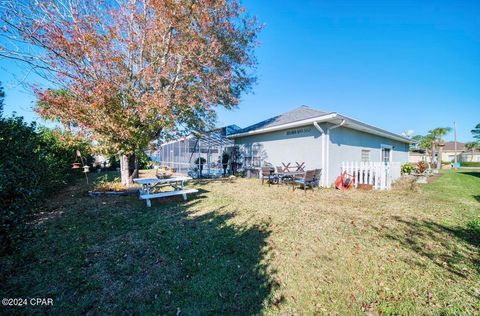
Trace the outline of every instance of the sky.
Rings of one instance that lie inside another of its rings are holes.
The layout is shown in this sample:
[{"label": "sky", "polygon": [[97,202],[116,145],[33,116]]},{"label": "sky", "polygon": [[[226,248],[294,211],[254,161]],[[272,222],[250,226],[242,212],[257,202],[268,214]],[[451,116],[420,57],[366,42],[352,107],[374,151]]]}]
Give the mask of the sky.
[{"label": "sky", "polygon": [[[359,1],[317,1],[247,0],[242,2],[247,11],[265,25],[259,36],[260,45],[256,51],[258,66],[256,70],[257,82],[252,88],[252,93],[243,96],[238,108],[231,111],[218,109],[218,126],[234,124],[244,127],[303,105],[326,111],[337,112],[396,133],[412,129],[414,134],[424,134],[436,127],[452,127],[455,120],[459,142],[472,140],[471,129],[480,122],[480,17],[480,1],[428,1]],[[39,120],[31,108],[35,98],[25,85],[34,82],[42,84],[22,66],[11,61],[0,60],[0,79],[7,93],[5,113],[15,111],[27,120]],[[445,139],[453,140],[452,132]]]}]

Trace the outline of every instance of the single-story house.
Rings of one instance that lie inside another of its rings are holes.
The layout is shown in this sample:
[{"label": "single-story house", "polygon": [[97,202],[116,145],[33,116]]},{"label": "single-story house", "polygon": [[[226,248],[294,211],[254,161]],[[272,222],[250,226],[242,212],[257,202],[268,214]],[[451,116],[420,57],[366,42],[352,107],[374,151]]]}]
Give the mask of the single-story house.
[{"label": "single-story house", "polygon": [[305,163],[306,169],[313,169],[322,168],[323,176],[320,183],[324,186],[330,186],[340,173],[342,162],[391,162],[406,163],[408,159],[409,144],[413,143],[410,139],[335,112],[325,112],[305,106],[302,106],[291,111],[276,116],[239,130],[228,136],[242,152],[245,166],[259,167],[267,162],[274,166],[280,166],[284,163]]},{"label": "single-story house", "polygon": [[455,142],[450,141],[446,142],[442,150],[442,161],[454,161],[455,157],[455,151],[457,155],[457,161],[470,162],[480,162],[480,150],[476,149],[473,152],[465,147],[465,143],[457,142],[456,151],[455,150]]},{"label": "single-story house", "polygon": [[408,155],[408,162],[411,163],[415,164],[421,161],[423,161],[429,163],[431,159],[430,155],[423,151],[410,151]]}]

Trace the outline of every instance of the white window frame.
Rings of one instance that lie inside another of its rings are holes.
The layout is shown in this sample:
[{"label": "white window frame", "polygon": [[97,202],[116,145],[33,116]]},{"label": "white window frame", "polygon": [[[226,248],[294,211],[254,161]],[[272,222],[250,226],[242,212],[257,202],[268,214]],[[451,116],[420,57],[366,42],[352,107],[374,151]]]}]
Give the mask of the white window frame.
[{"label": "white window frame", "polygon": [[[361,149],[361,155],[360,160],[363,162],[370,162],[371,160],[371,150],[369,149]],[[364,161],[363,158],[363,153],[366,152],[368,153],[368,157],[367,161]]]},{"label": "white window frame", "polygon": [[381,143],[380,157],[380,161],[383,162],[384,162],[382,158],[383,154],[383,149],[388,149],[390,150],[389,159],[390,164],[393,160],[393,147],[392,145],[382,144]]}]

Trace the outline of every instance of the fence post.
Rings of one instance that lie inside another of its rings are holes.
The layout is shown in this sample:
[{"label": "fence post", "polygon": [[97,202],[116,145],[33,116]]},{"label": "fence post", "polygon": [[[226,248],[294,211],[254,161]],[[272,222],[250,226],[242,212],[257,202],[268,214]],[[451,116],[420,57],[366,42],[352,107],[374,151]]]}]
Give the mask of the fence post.
[{"label": "fence post", "polygon": [[380,163],[381,179],[381,190],[385,190],[386,188],[386,164],[384,163]]},{"label": "fence post", "polygon": [[386,167],[386,189],[391,189],[392,179],[391,167],[391,163],[387,163],[385,167]]}]

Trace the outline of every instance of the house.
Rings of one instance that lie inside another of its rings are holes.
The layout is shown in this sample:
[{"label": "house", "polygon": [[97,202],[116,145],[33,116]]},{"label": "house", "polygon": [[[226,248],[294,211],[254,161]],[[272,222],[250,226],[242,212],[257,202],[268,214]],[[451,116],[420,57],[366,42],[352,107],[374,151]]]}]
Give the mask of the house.
[{"label": "house", "polygon": [[409,163],[413,163],[415,164],[421,161],[425,161],[425,162],[429,163],[431,159],[430,155],[424,151],[417,150],[415,151],[410,151],[408,154],[408,161]]},{"label": "house", "polygon": [[[480,150],[478,149],[474,150],[472,156],[472,151],[465,147],[465,143],[457,142],[456,151],[457,157],[457,161],[468,162],[480,162]],[[455,157],[455,142],[449,141],[451,142],[445,142],[445,146],[443,147],[442,154],[442,161],[454,161]]]},{"label": "house", "polygon": [[413,142],[410,139],[335,112],[325,112],[305,106],[302,106],[293,110],[265,120],[240,130],[228,136],[239,147],[243,157],[243,165],[258,168],[265,163],[280,167],[283,163],[304,163],[307,169],[321,168],[324,172],[320,183],[324,186],[330,186],[340,173],[342,162],[391,162],[406,163],[408,159],[409,144]]}]

